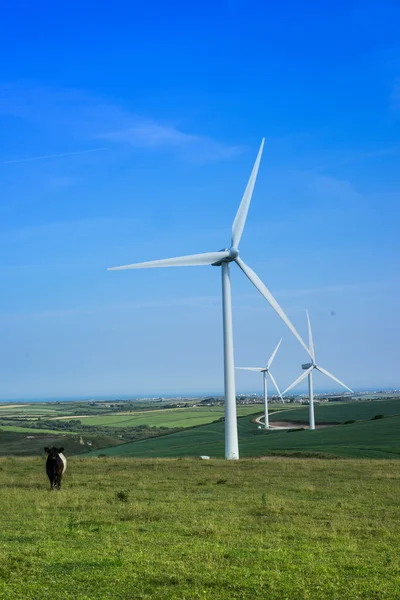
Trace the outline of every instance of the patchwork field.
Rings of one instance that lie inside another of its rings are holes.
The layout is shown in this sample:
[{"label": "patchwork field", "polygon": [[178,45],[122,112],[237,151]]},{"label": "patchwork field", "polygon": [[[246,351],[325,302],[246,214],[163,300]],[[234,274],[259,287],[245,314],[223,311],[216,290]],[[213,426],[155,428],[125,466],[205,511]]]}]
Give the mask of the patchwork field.
[{"label": "patchwork field", "polygon": [[[31,412],[24,414],[18,412],[32,407],[10,407],[0,409],[0,455],[28,455],[41,454],[43,446],[57,443],[67,448],[69,454],[88,453],[118,456],[167,457],[198,456],[202,453],[221,458],[224,454],[224,422],[217,422],[224,417],[224,406],[189,406],[182,408],[165,408],[147,403],[148,410],[124,411],[125,404],[120,404],[117,411],[105,403],[98,407],[84,403],[67,403],[66,409],[61,403],[50,405],[49,412],[44,406],[33,407]],[[258,428],[254,421],[255,416],[262,414],[262,405],[237,405],[241,457],[291,453],[312,454],[358,457],[398,457],[400,450],[400,437],[398,433],[400,414],[400,399],[370,402],[336,403],[324,403],[315,407],[317,423],[342,423],[316,432],[300,431],[278,431],[266,432]],[[282,421],[302,423],[306,424],[308,420],[308,406],[275,404],[271,406],[271,423]],[[384,415],[383,419],[372,420],[378,415]],[[357,422],[342,425],[350,421]]]},{"label": "patchwork field", "polygon": [[[214,407],[206,407],[166,409],[150,410],[142,412],[132,412],[128,414],[112,414],[100,416],[86,417],[82,418],[82,424],[89,425],[111,427],[135,427],[143,425],[154,427],[159,427],[161,426],[170,428],[179,427],[191,427],[212,422],[224,416],[224,406],[216,406]],[[238,416],[253,414],[258,410],[262,410],[261,405],[237,406],[237,412]]]},{"label": "patchwork field", "polygon": [[399,585],[400,512],[398,500],[400,493],[399,461],[269,459],[234,462],[187,459],[174,460],[100,459],[70,459],[61,492],[49,492],[44,468],[44,459],[0,459],[0,527],[2,538],[0,549],[0,599],[5,600],[158,600],[284,600],[398,600]]},{"label": "patchwork field", "polygon": [[[63,411],[63,404],[57,405],[57,412],[52,409],[47,411],[41,406],[34,408],[27,414],[21,412],[26,407],[12,406],[0,411],[0,456],[15,455],[25,456],[41,454],[44,445],[61,445],[67,447],[70,454],[85,453],[92,449],[103,448],[128,442],[134,439],[141,439],[173,432],[174,430],[212,422],[224,416],[223,407],[209,407],[165,409],[154,409],[147,403],[149,410],[129,412],[111,410],[109,406],[102,405],[99,409],[87,403],[81,403],[78,407],[73,403],[66,403],[67,407]],[[258,408],[254,406],[238,406],[238,414],[249,414]],[[79,415],[70,416],[71,411],[87,414],[89,405],[93,415],[86,418]],[[96,415],[95,410],[101,413]]]}]

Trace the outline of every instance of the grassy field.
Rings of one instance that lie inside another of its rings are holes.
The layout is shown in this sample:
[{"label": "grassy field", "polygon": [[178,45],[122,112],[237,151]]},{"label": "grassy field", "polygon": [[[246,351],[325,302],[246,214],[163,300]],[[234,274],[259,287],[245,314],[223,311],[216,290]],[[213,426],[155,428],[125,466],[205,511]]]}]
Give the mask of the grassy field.
[{"label": "grassy field", "polygon": [[[386,416],[400,414],[400,398],[387,401],[336,403],[331,403],[315,404],[314,408],[316,422],[342,423],[348,420],[361,420],[370,419],[378,414],[382,414]],[[303,406],[297,408],[291,409],[286,413],[271,414],[271,421],[289,420],[308,422],[308,406]]]},{"label": "grassy field", "polygon": [[[178,427],[191,427],[212,422],[224,416],[224,406],[217,406],[213,407],[205,407],[152,410],[143,412],[124,414],[113,414],[81,418],[82,424],[89,425],[115,427],[136,427],[142,425],[173,428]],[[252,405],[237,406],[237,412],[239,416],[253,414],[258,410],[262,411],[262,406]]]},{"label": "grassy field", "polygon": [[[346,425],[339,425],[313,431],[268,431],[257,429],[250,416],[238,418],[240,456],[246,457],[267,455],[273,453],[323,453],[339,456],[377,458],[400,458],[400,415],[377,420],[367,421]],[[224,457],[224,423],[214,423],[174,433],[163,437],[128,443],[102,450],[100,449],[90,455],[153,457],[174,457],[197,456],[204,454],[216,457]]]},{"label": "grassy field", "polygon": [[[50,435],[60,435],[60,431],[47,429],[42,429],[25,427],[5,425],[0,425],[0,432],[5,431],[12,432],[16,432],[28,434],[31,433],[35,434],[42,433]],[[73,435],[75,433],[66,431],[65,434],[68,435]]]},{"label": "grassy field", "polygon": [[22,432],[16,431],[6,431],[0,428],[0,456],[38,456],[42,454],[44,446],[63,446],[68,449],[68,454],[78,454],[87,451],[92,448],[103,448],[111,445],[120,444],[121,440],[111,435],[88,435],[62,434],[58,432],[54,434],[44,433],[30,432],[23,427]]},{"label": "grassy field", "polygon": [[23,415],[35,417],[41,417],[55,416],[60,413],[67,414],[71,413],[75,408],[68,403],[57,405],[41,403],[34,403],[26,405],[0,405],[0,417],[6,416]]},{"label": "grassy field", "polygon": [[37,459],[0,459],[0,527],[2,539],[0,547],[0,599],[5,600],[237,600],[394,600],[399,598],[400,514],[399,510],[400,474],[398,461],[317,460],[279,459],[234,462],[193,460],[70,459],[61,492],[49,492],[43,460]]}]

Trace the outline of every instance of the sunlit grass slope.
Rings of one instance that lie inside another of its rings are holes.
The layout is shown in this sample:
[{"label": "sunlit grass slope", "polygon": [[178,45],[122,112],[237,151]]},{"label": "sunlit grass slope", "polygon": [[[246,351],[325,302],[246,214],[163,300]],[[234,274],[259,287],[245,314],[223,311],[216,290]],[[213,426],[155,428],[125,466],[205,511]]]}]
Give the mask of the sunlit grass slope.
[{"label": "sunlit grass slope", "polygon": [[0,599],[5,600],[235,600],[368,600],[377,599],[394,600],[399,598],[399,579],[400,517],[399,510],[400,479],[399,461],[270,459],[234,462],[202,460],[70,459],[61,492],[49,492],[44,469],[44,459],[32,459],[0,459]]}]

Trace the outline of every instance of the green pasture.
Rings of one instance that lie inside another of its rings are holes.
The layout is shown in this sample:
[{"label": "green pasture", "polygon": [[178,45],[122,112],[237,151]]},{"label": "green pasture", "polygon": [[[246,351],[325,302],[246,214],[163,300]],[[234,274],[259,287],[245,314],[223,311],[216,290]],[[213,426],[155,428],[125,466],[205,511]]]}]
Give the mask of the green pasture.
[{"label": "green pasture", "polygon": [[[347,425],[337,425],[313,431],[306,430],[294,431],[266,431],[257,427],[249,416],[238,418],[240,455],[244,457],[261,456],[270,454],[301,453],[305,455],[309,453],[330,454],[338,456],[376,458],[400,458],[400,415],[377,420],[364,421]],[[160,437],[120,445],[90,453],[90,455],[153,457],[180,457],[206,455],[221,458],[224,454],[224,422],[209,424]]]},{"label": "green pasture", "polygon": [[78,454],[86,452],[91,449],[104,448],[114,444],[120,444],[120,439],[111,435],[84,435],[76,434],[55,432],[51,434],[46,431],[38,434],[38,430],[34,429],[30,432],[26,428],[21,428],[21,431],[10,431],[0,428],[0,456],[42,456],[44,446],[65,447],[69,454]]},{"label": "green pasture", "polygon": [[[339,403],[334,402],[315,404],[314,409],[316,422],[341,423],[350,420],[361,420],[370,419],[378,414],[382,414],[388,416],[400,414],[400,398],[386,401],[357,402]],[[271,414],[271,421],[287,420],[308,422],[308,405],[298,407],[285,413]]]},{"label": "green pasture", "polygon": [[[35,428],[24,427],[16,426],[12,426],[0,424],[0,432],[5,431],[12,432],[16,432],[28,434],[40,434],[55,435],[60,436],[60,430],[41,429]],[[67,431],[63,432],[67,435],[77,435],[76,433]],[[1,442],[1,436],[0,439]]]},{"label": "green pasture", "polygon": [[232,461],[184,459],[69,459],[61,491],[49,491],[43,458],[26,459],[14,458],[0,459],[0,599],[5,600],[354,600],[395,600],[399,598],[400,496],[400,465],[399,461],[359,460],[317,460],[281,459]]}]

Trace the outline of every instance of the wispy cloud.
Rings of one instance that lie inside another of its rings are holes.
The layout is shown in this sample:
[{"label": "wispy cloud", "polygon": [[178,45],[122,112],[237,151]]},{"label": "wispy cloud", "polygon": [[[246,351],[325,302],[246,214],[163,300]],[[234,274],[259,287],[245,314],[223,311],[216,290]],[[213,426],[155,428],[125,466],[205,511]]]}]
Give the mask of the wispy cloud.
[{"label": "wispy cloud", "polygon": [[99,148],[92,149],[82,150],[71,152],[54,154],[37,156],[33,157],[11,160],[0,162],[0,165],[5,165],[33,161],[42,160],[70,156],[80,154],[90,153],[95,152],[106,149],[107,148],[103,147]]},{"label": "wispy cloud", "polygon": [[[0,115],[23,119],[36,124],[43,128],[60,131],[66,136],[81,141],[102,140],[115,144],[128,144],[132,146],[151,149],[172,148],[185,151],[191,159],[197,157],[205,160],[224,159],[229,158],[243,151],[243,147],[228,145],[217,141],[206,135],[185,132],[177,123],[162,122],[136,114],[114,102],[95,97],[78,90],[51,88],[19,83],[0,85]],[[49,155],[25,160],[38,160],[42,158],[49,158],[56,155]],[[5,161],[1,164],[17,162],[19,158],[14,161]]]},{"label": "wispy cloud", "polygon": [[237,155],[243,151],[243,147],[239,146],[227,146],[217,142],[206,136],[199,135],[195,135],[184,133],[175,127],[167,125],[162,125],[153,121],[142,119],[138,119],[137,123],[133,126],[117,131],[100,133],[97,137],[100,139],[116,143],[126,143],[133,146],[145,148],[173,147],[201,153],[204,158],[213,159],[222,159]]},{"label": "wispy cloud", "polygon": [[[220,307],[221,298],[218,294],[205,296],[181,297],[175,297],[146,300],[134,302],[115,302],[103,305],[68,308],[50,308],[33,311],[0,313],[0,321],[39,319],[59,319],[69,317],[109,313],[120,313],[124,311],[132,311],[144,309],[157,309],[177,307],[184,307],[196,309],[214,309]],[[340,284],[320,287],[279,290],[273,293],[278,300],[282,298],[304,296],[312,296],[320,294],[340,294],[353,291],[363,292],[367,289],[377,288],[384,289],[398,287],[398,282],[394,279],[385,281],[363,282],[356,282],[352,284]],[[234,296],[235,309],[258,311],[270,310],[269,304],[251,304],[255,300],[259,300],[259,297],[256,292],[252,294],[241,294]]]}]

